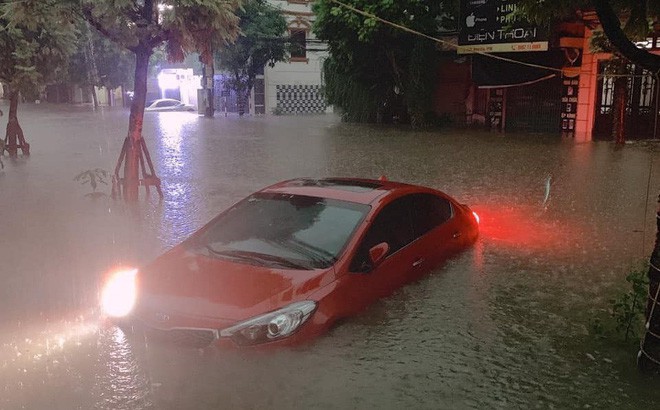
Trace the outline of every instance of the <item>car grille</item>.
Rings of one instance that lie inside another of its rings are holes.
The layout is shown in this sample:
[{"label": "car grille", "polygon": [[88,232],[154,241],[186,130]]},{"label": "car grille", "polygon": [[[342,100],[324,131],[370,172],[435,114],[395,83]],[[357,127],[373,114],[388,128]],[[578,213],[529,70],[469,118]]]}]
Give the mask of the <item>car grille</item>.
[{"label": "car grille", "polygon": [[147,336],[160,342],[177,345],[177,346],[201,348],[209,346],[216,338],[216,332],[212,330],[200,329],[179,329],[163,330],[150,328],[147,332]]}]

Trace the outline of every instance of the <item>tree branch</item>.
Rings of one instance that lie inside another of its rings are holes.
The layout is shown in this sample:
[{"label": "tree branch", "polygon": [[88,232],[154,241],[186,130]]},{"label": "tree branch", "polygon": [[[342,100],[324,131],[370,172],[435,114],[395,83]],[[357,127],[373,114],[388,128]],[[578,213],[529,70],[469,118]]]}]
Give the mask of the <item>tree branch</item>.
[{"label": "tree branch", "polygon": [[149,39],[148,44],[150,47],[154,48],[158,46],[168,39],[170,35],[170,30],[166,30],[164,29],[159,25],[157,26],[161,27],[157,34],[156,34]]},{"label": "tree branch", "polygon": [[593,0],[597,15],[605,33],[610,41],[619,51],[624,57],[657,75],[660,74],[660,56],[651,53],[635,46],[626,35],[620,26],[620,22],[618,17],[607,0]]},{"label": "tree branch", "polygon": [[135,52],[135,47],[130,46],[125,43],[121,37],[119,33],[106,27],[103,23],[94,16],[92,12],[92,8],[89,6],[83,6],[82,11],[83,15],[90,25],[109,39],[114,42],[120,46],[125,48],[131,51]]}]

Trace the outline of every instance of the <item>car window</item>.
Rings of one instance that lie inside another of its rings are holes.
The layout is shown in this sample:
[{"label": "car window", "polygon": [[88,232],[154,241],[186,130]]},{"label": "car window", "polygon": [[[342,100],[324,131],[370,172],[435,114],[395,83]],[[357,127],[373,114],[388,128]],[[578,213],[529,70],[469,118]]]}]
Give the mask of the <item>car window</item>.
[{"label": "car window", "polygon": [[414,204],[413,219],[413,224],[416,237],[421,236],[450,219],[452,215],[452,208],[450,203],[447,199],[431,194],[417,194],[412,195]]},{"label": "car window", "polygon": [[385,206],[375,218],[362,241],[354,258],[349,269],[355,272],[362,272],[369,269],[370,262],[369,257],[369,250],[374,246],[385,241],[389,246],[388,256],[396,252],[411,242],[415,239],[415,233],[413,229],[411,214],[414,206],[414,196],[406,196],[395,200],[391,203]]},{"label": "car window", "polygon": [[196,246],[209,246],[221,256],[221,251],[237,251],[282,258],[316,268],[329,267],[341,253],[348,240],[369,211],[371,206],[344,201],[298,195],[260,193],[252,196],[236,205],[216,220]]},{"label": "car window", "polygon": [[158,107],[170,107],[178,104],[178,102],[169,100],[167,101],[161,101],[158,105]]}]

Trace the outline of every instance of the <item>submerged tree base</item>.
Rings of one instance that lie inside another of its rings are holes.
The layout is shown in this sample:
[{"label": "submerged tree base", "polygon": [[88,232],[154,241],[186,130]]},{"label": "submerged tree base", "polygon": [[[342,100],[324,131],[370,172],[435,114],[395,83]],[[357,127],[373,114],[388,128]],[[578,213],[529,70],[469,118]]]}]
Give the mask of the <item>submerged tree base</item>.
[{"label": "submerged tree base", "polygon": [[[112,179],[112,191],[111,195],[113,199],[121,198],[123,193],[125,200],[137,200],[137,193],[139,186],[144,186],[148,197],[150,194],[150,185],[155,187],[161,199],[164,197],[161,188],[161,181],[156,175],[154,167],[148,150],[145,142],[142,137],[134,143],[129,136],[124,141],[120,155]],[[130,161],[128,157],[134,155],[138,157],[139,171],[143,178],[132,180],[119,177],[119,172],[123,163],[127,167]],[[147,171],[146,166],[150,169]],[[129,194],[132,192],[136,194]]]},{"label": "submerged tree base", "polygon": [[22,129],[19,124],[17,118],[10,118],[7,125],[5,140],[4,138],[3,150],[0,154],[1,156],[6,149],[10,157],[15,157],[18,153],[18,149],[21,149],[23,155],[30,156],[30,144],[26,142]]}]

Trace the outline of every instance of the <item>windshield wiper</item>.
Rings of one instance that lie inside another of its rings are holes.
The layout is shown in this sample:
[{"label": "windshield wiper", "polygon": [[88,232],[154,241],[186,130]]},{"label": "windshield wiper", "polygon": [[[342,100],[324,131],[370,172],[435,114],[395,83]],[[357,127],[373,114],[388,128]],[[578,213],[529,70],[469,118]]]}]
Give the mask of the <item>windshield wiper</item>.
[{"label": "windshield wiper", "polygon": [[240,260],[254,263],[257,262],[262,265],[266,265],[274,263],[281,266],[294,269],[305,270],[309,270],[310,268],[280,256],[266,254],[255,252],[231,249],[224,249],[220,250],[213,248],[210,244],[206,244],[206,249],[212,254],[218,256],[222,256]]},{"label": "windshield wiper", "polygon": [[336,260],[336,256],[325,250],[312,245],[293,237],[291,237],[279,242],[282,243],[293,248],[293,250],[309,258],[314,263],[319,264],[323,267],[331,266]]}]

